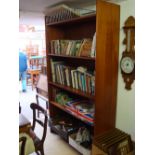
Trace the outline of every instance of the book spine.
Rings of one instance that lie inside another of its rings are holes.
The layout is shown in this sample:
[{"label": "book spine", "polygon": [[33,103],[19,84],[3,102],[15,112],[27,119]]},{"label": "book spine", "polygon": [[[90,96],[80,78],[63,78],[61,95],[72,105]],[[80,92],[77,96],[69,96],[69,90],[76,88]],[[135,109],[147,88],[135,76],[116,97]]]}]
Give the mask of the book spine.
[{"label": "book spine", "polygon": [[71,70],[71,75],[72,83],[72,87],[75,88],[75,84],[74,73],[75,70]]},{"label": "book spine", "polygon": [[89,56],[94,57],[95,57],[96,47],[96,31],[93,37],[93,40],[91,50],[91,55]]},{"label": "book spine", "polygon": [[75,88],[78,89],[78,80],[77,71],[74,72],[75,84]]},{"label": "book spine", "polygon": [[55,72],[54,63],[51,58],[50,62],[51,60],[51,69],[52,77],[52,81],[55,82]]}]

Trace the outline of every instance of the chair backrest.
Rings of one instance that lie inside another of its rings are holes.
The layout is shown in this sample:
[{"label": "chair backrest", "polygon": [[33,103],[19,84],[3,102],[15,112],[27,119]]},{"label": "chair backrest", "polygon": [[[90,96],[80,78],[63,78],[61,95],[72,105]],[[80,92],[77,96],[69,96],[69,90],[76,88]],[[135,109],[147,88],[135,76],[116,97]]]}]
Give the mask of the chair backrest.
[{"label": "chair backrest", "polygon": [[39,76],[38,82],[37,83],[36,90],[37,94],[38,94],[46,98],[48,98],[48,94],[47,81],[47,75],[45,75],[41,73]]},{"label": "chair backrest", "polygon": [[19,101],[19,113],[21,113],[21,106]]},{"label": "chair backrest", "polygon": [[29,57],[29,64],[31,69],[41,69],[42,66],[46,65],[46,57],[44,56],[36,55],[38,56],[33,56]]},{"label": "chair backrest", "polygon": [[25,149],[26,139],[27,141],[26,137],[20,137],[19,139],[19,143],[21,143],[20,155],[24,155]]},{"label": "chair backrest", "polygon": [[[31,105],[30,106],[33,111],[33,118],[32,129],[34,132],[35,128],[36,123],[37,123],[41,126],[43,127],[43,132],[41,140],[42,142],[43,143],[46,137],[47,128],[47,124],[48,118],[46,110],[40,106],[35,103],[31,103]],[[42,120],[36,117],[36,113],[37,111],[41,112],[44,116],[44,119]]]}]

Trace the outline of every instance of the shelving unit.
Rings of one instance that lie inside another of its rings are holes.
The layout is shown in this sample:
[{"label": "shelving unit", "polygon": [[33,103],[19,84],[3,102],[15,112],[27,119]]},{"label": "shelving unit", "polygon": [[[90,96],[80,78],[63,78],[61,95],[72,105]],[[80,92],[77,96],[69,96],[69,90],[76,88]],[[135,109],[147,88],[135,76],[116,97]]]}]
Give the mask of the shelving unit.
[{"label": "shelving unit", "polygon": [[[74,19],[69,19],[69,20],[46,24],[46,40],[47,62],[48,93],[50,117],[52,118],[58,115],[61,117],[61,112],[68,117],[73,118],[76,122],[81,121],[91,130],[91,135],[95,136],[100,134],[115,127],[115,123],[117,87],[118,61],[119,41],[120,13],[120,9],[118,5],[102,1],[103,0],[96,0],[96,14],[81,17],[77,17]],[[95,70],[95,95],[68,86],[52,81],[52,74],[51,61],[64,61],[66,66],[76,67],[83,66],[90,70]],[[52,54],[51,49],[51,40],[81,40],[85,38],[93,38],[96,31],[96,58],[87,57],[73,56],[64,55]],[[90,124],[86,121],[81,119],[77,115],[71,114],[61,105],[55,101],[56,94],[54,90],[63,91],[77,98],[81,99],[85,99],[92,102],[95,106],[95,110],[94,125]],[[51,130],[53,127],[51,125]]]}]

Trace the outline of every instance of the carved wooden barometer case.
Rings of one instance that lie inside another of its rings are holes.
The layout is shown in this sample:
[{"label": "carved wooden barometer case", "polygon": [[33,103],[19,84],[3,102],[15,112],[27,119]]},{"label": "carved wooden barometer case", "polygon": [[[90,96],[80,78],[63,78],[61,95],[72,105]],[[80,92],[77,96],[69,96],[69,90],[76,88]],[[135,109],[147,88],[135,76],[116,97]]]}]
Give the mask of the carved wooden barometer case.
[{"label": "carved wooden barometer case", "polygon": [[122,76],[124,80],[125,84],[125,88],[128,90],[130,90],[132,84],[135,79],[135,21],[134,17],[130,16],[126,21],[124,26],[123,28],[125,35],[125,40],[124,38],[123,43],[126,47],[125,50],[122,54],[122,57],[120,63],[121,70]]}]

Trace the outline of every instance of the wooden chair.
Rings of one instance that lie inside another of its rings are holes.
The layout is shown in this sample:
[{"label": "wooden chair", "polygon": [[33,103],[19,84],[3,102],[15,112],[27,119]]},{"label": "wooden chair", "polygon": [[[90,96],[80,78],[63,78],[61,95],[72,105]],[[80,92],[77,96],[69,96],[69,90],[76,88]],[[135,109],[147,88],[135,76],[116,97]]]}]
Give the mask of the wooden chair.
[{"label": "wooden chair", "polygon": [[[31,56],[28,61],[29,61],[29,65],[30,67],[27,71],[27,76],[28,74],[30,78],[31,76],[30,80],[31,78],[32,90],[34,90],[32,89],[36,86],[38,79],[38,77],[41,71],[45,73],[46,73],[46,66],[45,68],[46,64],[46,56],[41,56],[37,55],[35,56]],[[28,79],[27,82],[28,84]]]},{"label": "wooden chair", "polygon": [[[48,119],[47,114],[45,109],[44,109],[40,106],[35,103],[31,103],[31,105],[30,106],[33,111],[33,118],[32,129],[30,131],[30,135],[33,140],[35,148],[35,151],[38,155],[40,151],[41,155],[44,155],[44,142],[46,137],[47,129],[47,123]],[[36,123],[37,123],[41,126],[43,127],[43,132],[41,140],[36,134],[34,131],[35,129]],[[39,111],[42,113],[43,113],[44,117],[43,121],[37,118],[36,117],[36,112]]]},{"label": "wooden chair", "polygon": [[[47,81],[47,75],[45,75],[41,73],[39,76],[38,82],[36,88],[36,101],[39,106],[39,98],[45,101],[46,103],[46,111],[48,108],[48,96]],[[38,118],[39,116],[39,110],[38,112]]]},{"label": "wooden chair", "polygon": [[21,143],[20,155],[24,155],[25,151],[26,137],[20,137],[19,139],[19,143]]}]

